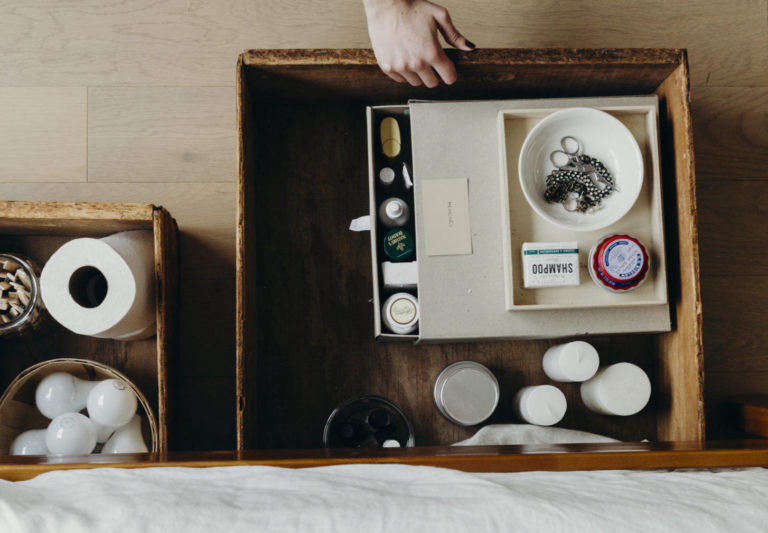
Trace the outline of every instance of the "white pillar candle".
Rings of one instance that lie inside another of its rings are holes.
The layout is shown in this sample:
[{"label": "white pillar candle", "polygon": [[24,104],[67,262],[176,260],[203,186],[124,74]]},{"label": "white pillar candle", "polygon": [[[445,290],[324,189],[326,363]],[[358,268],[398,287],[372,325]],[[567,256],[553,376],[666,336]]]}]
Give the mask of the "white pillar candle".
[{"label": "white pillar candle", "polygon": [[644,408],[648,402],[651,394],[651,383],[646,373],[639,367],[631,363],[623,362],[601,368],[594,377],[581,385],[581,396],[584,403],[590,410],[603,414],[625,416],[636,414]]},{"label": "white pillar candle", "polygon": [[574,341],[552,347],[547,350],[543,358],[543,368],[546,375],[552,380],[562,382],[584,382],[594,376],[599,366],[599,357],[596,349],[589,343],[582,341]]},{"label": "white pillar candle", "polygon": [[518,392],[514,401],[516,411],[519,417],[531,424],[546,426],[554,425],[562,419],[567,409],[567,404],[565,396],[558,388],[551,385],[526,386]]}]

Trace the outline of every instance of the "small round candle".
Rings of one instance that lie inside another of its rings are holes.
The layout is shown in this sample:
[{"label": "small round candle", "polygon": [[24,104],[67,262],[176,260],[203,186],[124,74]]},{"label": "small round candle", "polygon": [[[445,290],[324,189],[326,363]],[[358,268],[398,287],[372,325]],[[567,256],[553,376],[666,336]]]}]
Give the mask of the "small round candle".
[{"label": "small round candle", "polygon": [[651,383],[646,373],[639,367],[631,363],[623,362],[601,368],[595,376],[581,385],[581,396],[584,403],[590,410],[607,415],[629,416],[637,413],[643,409],[649,401],[651,393]]},{"label": "small round candle", "polygon": [[551,385],[526,386],[518,392],[514,401],[516,411],[520,418],[531,424],[546,426],[554,425],[562,419],[567,409],[567,404],[565,396],[558,388]]},{"label": "small round candle", "polygon": [[551,380],[562,382],[583,382],[594,376],[599,366],[599,358],[597,350],[589,343],[582,341],[575,341],[551,347],[547,350],[543,358],[543,368],[545,373]]}]

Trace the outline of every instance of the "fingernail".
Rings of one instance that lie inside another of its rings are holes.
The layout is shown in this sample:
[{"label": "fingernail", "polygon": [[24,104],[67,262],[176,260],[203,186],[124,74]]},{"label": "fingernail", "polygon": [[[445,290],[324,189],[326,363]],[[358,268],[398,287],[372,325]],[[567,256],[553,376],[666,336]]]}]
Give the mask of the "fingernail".
[{"label": "fingernail", "polygon": [[470,41],[468,40],[465,41],[465,42],[468,47],[473,50],[476,48],[476,45]]}]

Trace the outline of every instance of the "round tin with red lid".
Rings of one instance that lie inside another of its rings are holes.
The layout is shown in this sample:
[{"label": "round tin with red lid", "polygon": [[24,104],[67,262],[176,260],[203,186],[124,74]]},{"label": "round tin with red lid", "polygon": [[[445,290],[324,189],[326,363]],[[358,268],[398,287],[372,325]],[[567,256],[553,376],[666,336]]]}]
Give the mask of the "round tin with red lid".
[{"label": "round tin with red lid", "polygon": [[592,247],[589,257],[588,266],[591,277],[596,284],[612,292],[624,292],[632,290],[641,285],[645,280],[650,267],[650,258],[644,245],[634,236],[627,234],[615,234],[601,239]]}]

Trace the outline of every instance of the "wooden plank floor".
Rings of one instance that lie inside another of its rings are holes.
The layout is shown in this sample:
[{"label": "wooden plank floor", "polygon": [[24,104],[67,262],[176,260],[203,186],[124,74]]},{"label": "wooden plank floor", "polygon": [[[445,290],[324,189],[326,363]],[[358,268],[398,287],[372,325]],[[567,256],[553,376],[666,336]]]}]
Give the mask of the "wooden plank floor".
[{"label": "wooden plank floor", "polygon": [[[185,449],[224,449],[233,447],[233,310],[227,305],[214,317],[201,302],[212,294],[233,306],[235,131],[234,68],[237,54],[245,48],[368,47],[363,10],[359,2],[343,0],[113,0],[76,0],[68,2],[1,2],[0,11],[0,198],[10,200],[85,200],[148,201],[166,206],[179,221],[182,234],[182,341],[173,430]],[[695,142],[702,218],[701,225],[708,401],[712,404],[733,393],[768,393],[768,263],[763,258],[768,239],[763,232],[768,206],[768,0],[735,0],[725,5],[703,0],[562,2],[555,0],[489,0],[481,2],[444,1],[458,26],[479,46],[688,47],[693,78]]]}]

